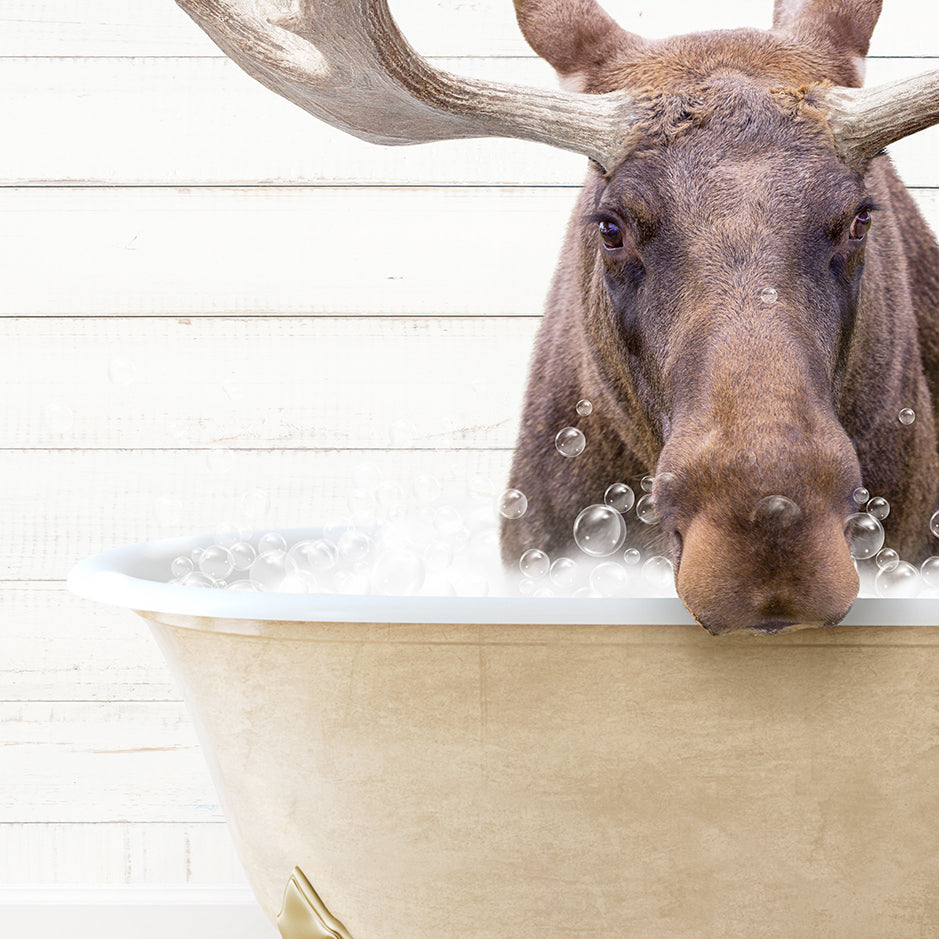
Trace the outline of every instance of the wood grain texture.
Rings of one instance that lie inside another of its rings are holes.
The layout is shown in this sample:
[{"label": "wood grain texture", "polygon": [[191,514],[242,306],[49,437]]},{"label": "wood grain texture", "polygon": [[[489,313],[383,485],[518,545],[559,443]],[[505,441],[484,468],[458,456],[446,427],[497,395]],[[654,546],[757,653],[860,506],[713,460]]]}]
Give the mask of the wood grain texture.
[{"label": "wood grain texture", "polygon": [[0,660],[3,664],[0,680],[0,700],[4,703],[92,701],[179,701],[180,693],[144,622],[128,610],[87,602],[69,593],[62,582],[5,581],[0,592]]},{"label": "wood grain texture", "polygon": [[[0,215],[8,222],[0,232],[0,252],[6,267],[5,289],[0,297],[0,316],[41,316],[344,314],[482,315],[539,315],[577,191],[562,189],[301,189],[272,187],[261,189],[0,189]],[[918,188],[913,194],[933,228],[939,220],[938,191]]]},{"label": "wood grain texture", "polygon": [[0,702],[4,772],[0,785],[0,823],[11,822],[202,822],[223,820],[222,813],[185,706],[180,702],[71,702]]},{"label": "wood grain texture", "polygon": [[7,223],[0,232],[0,248],[7,274],[0,315],[268,314],[363,313],[539,315],[561,238],[576,192],[556,189],[300,189],[271,187],[240,189],[0,189],[0,213]]},{"label": "wood grain texture", "polygon": [[[80,14],[69,0],[48,0],[38,5],[25,0],[8,0],[0,11],[0,56],[118,55],[163,56],[222,54],[174,4],[165,0],[141,0],[131,5],[118,0],[84,0]],[[517,27],[510,0],[391,0],[390,7],[407,39],[424,55],[517,55],[531,53]],[[606,0],[604,7],[626,28],[650,37],[710,29],[749,26],[768,28],[772,19],[772,0],[733,0],[717,5],[694,4],[677,0]],[[872,55],[933,55],[939,14],[935,9],[916,0],[894,0],[886,4],[871,46]]]},{"label": "wood grain texture", "polygon": [[[0,58],[0,122],[16,132],[16,145],[0,152],[0,185],[389,185],[580,185],[585,173],[585,159],[550,147],[505,140],[467,140],[400,148],[378,147],[364,143],[314,119],[246,77],[232,61],[220,58]],[[470,76],[553,88],[554,72],[539,58],[481,58],[437,59],[433,64]],[[903,178],[911,186],[934,186],[937,180],[933,157],[939,132],[933,127],[890,148]],[[916,74],[934,64],[920,59],[870,59],[867,80],[869,85]]]},{"label": "wood grain texture", "polygon": [[110,448],[177,449],[182,447],[399,449],[508,448],[514,445],[529,354],[539,317],[351,318],[316,317],[196,318],[154,317],[0,318],[0,357],[6,361],[0,376],[6,419],[0,427],[0,448]]},{"label": "wood grain texture", "polygon": [[0,841],[5,849],[0,854],[0,883],[5,884],[209,884],[243,883],[245,878],[224,822],[93,822],[0,822]]},{"label": "wood grain texture", "polygon": [[350,498],[361,500],[354,483],[359,466],[369,466],[369,475],[400,488],[405,498],[414,500],[414,481],[424,473],[442,479],[446,492],[465,493],[468,483],[496,494],[503,489],[512,450],[366,451],[288,450],[282,449],[232,450],[221,470],[207,462],[207,450],[3,450],[4,487],[0,488],[0,517],[7,521],[0,556],[0,580],[61,580],[79,559],[114,546],[162,538],[213,532],[249,522],[242,510],[243,494],[262,487],[271,505],[266,514],[251,516],[257,527],[317,526],[350,516]]}]

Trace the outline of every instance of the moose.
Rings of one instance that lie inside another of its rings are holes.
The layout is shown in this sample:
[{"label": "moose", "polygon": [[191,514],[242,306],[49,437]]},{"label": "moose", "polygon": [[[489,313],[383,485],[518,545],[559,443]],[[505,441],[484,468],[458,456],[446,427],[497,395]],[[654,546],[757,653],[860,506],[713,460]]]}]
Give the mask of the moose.
[{"label": "moose", "polygon": [[[502,525],[503,558],[513,561],[528,547],[565,550],[578,509],[601,500],[609,483],[651,476],[660,528],[631,526],[639,548],[671,551],[678,594],[695,619],[714,634],[746,630],[773,633],[798,625],[833,626],[848,613],[860,586],[844,527],[861,484],[890,502],[889,541],[906,559],[920,560],[930,552],[927,522],[939,492],[935,405],[939,393],[939,247],[884,152],[888,145],[939,121],[939,72],[862,89],[865,58],[882,0],[775,0],[772,28],[706,32],[653,41],[624,30],[593,0],[514,0],[525,40],[558,72],[561,90],[532,89],[458,77],[430,66],[403,39],[383,0],[299,0],[289,12],[274,6],[266,17],[248,0],[177,0],[221,48],[254,77],[323,120],[373,143],[405,144],[450,138],[505,136],[547,143],[588,157],[587,178],[571,218],[532,359],[520,432],[509,483],[528,495],[528,513]],[[591,445],[575,460],[566,460],[550,444],[584,397],[594,409],[581,423]]]}]

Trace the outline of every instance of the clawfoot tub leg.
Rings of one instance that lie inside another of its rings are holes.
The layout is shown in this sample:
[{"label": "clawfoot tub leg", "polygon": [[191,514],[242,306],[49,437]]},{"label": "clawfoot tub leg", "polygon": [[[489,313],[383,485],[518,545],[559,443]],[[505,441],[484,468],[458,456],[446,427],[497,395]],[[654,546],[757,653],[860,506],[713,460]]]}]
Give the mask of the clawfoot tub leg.
[{"label": "clawfoot tub leg", "polygon": [[331,915],[303,873],[299,868],[295,868],[286,886],[281,910],[277,918],[277,925],[283,939],[352,939],[345,927]]}]

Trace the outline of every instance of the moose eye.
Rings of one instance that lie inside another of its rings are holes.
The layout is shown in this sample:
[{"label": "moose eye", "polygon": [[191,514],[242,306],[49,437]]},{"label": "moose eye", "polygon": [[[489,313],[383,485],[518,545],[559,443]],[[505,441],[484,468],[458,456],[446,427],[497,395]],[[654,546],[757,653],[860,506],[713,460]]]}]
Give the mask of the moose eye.
[{"label": "moose eye", "polygon": [[620,227],[614,222],[607,220],[601,220],[598,224],[598,230],[605,246],[609,249],[615,249],[623,247],[623,236]]},{"label": "moose eye", "polygon": [[851,224],[848,235],[849,240],[857,242],[862,241],[870,229],[872,222],[871,211],[864,209],[856,215]]}]

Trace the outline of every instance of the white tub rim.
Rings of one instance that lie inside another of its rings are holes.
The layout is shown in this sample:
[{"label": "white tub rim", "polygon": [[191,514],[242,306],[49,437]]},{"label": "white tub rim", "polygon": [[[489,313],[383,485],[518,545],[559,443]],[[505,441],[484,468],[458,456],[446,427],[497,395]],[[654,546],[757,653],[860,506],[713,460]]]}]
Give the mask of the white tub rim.
[{"label": "white tub rim", "polygon": [[[119,546],[84,559],[73,567],[67,577],[68,590],[85,599],[141,611],[228,620],[343,623],[610,625],[697,625],[677,597],[637,597],[621,599],[542,598],[497,596],[477,597],[390,596],[227,591],[165,583],[171,558],[214,543],[215,535],[203,534]],[[840,626],[939,626],[939,598],[887,599],[863,597],[858,599]],[[289,541],[320,537],[320,528],[277,529]]]}]

